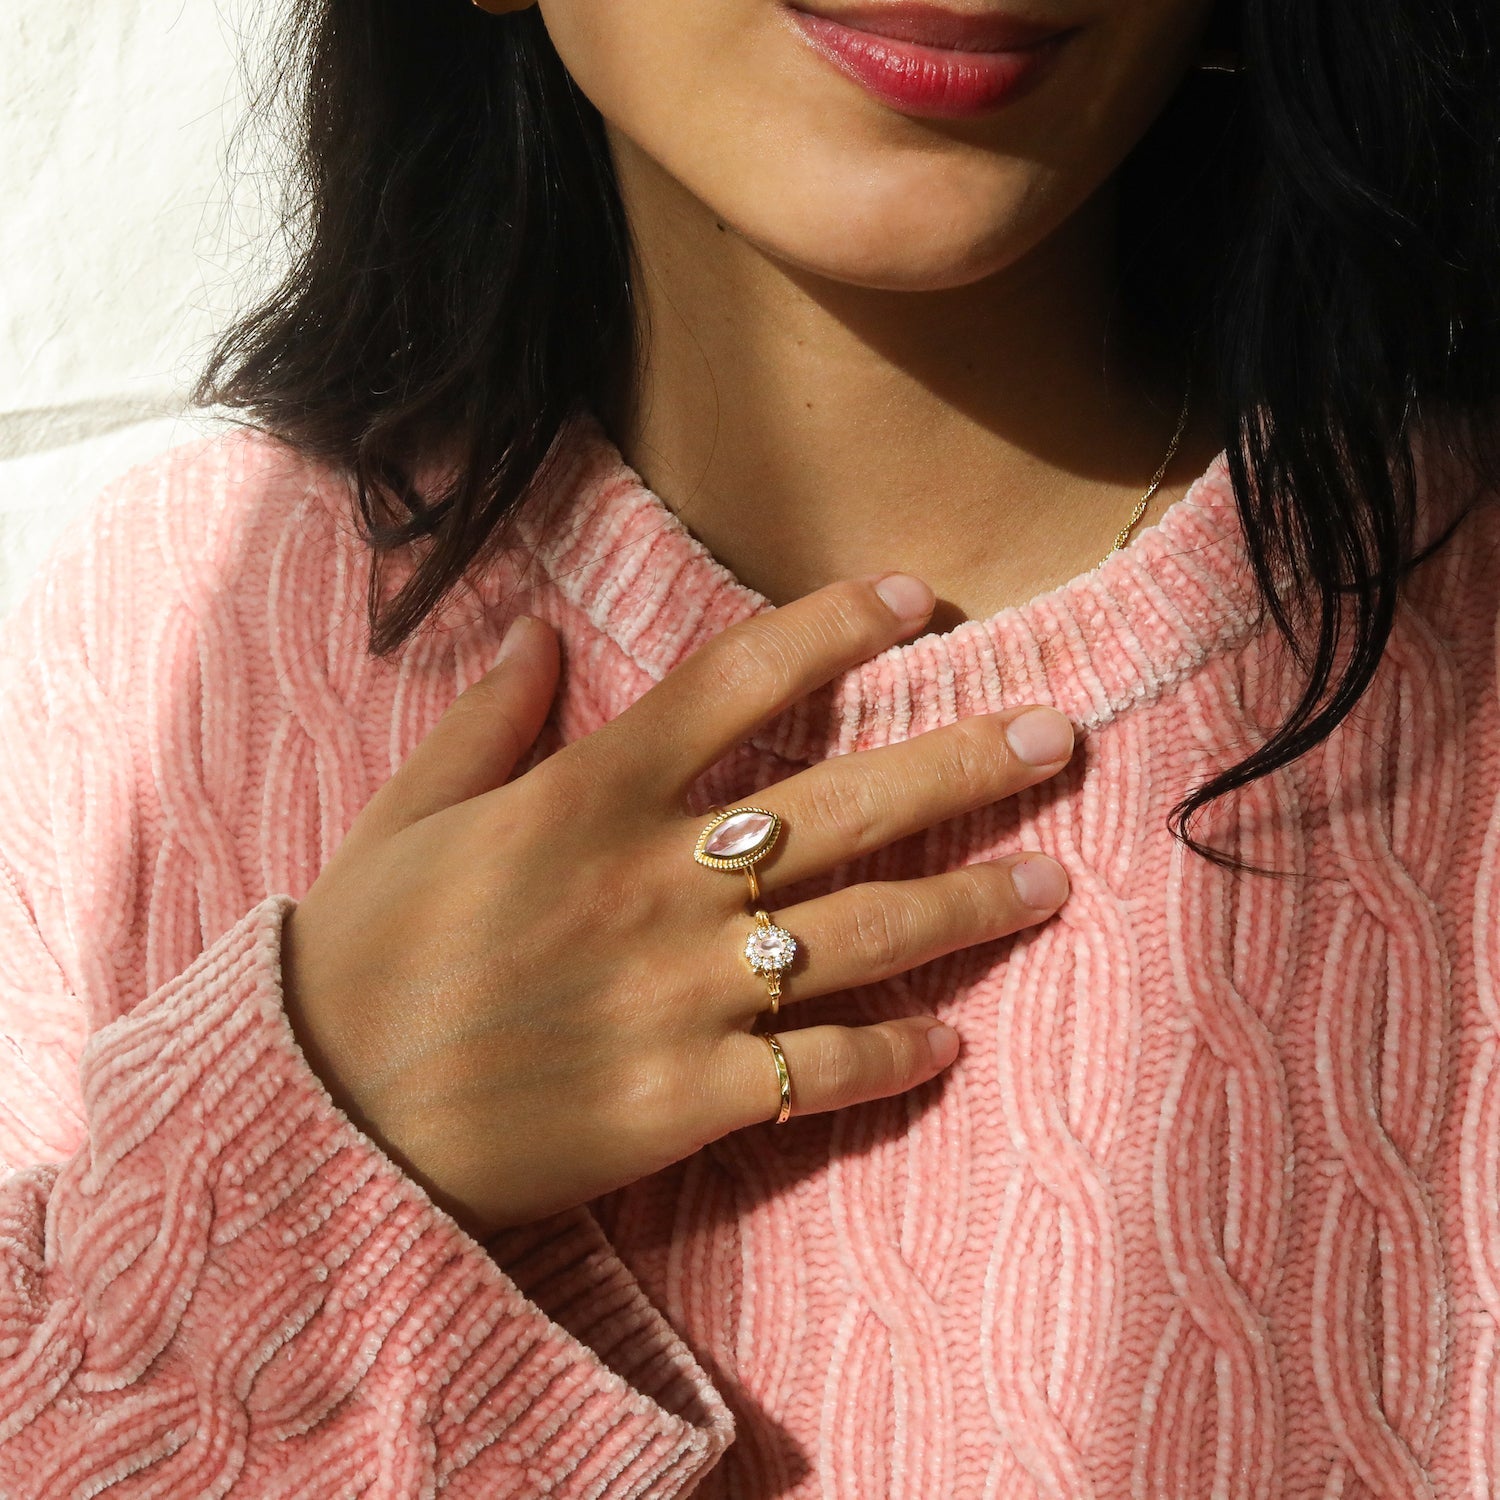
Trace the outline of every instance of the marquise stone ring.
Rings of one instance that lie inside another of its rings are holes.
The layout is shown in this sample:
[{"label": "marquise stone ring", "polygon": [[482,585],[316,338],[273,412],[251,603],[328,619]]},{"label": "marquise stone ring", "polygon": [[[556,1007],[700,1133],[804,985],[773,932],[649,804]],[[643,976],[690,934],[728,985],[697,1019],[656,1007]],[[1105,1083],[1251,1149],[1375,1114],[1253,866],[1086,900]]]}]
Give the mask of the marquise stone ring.
[{"label": "marquise stone ring", "polygon": [[[694,850],[694,859],[709,868],[730,871],[742,870],[747,878],[751,903],[759,903],[760,891],[754,865],[770,852],[782,829],[781,816],[761,807],[744,805],[726,809],[719,808],[700,832]],[[757,905],[753,914],[756,925],[745,942],[744,956],[752,971],[767,979],[770,1015],[778,1014],[782,974],[790,965],[796,953],[796,939],[772,920],[770,914]],[[773,1054],[782,1101],[776,1123],[784,1123],[790,1112],[790,1082],[782,1049],[773,1035],[762,1033]]]}]

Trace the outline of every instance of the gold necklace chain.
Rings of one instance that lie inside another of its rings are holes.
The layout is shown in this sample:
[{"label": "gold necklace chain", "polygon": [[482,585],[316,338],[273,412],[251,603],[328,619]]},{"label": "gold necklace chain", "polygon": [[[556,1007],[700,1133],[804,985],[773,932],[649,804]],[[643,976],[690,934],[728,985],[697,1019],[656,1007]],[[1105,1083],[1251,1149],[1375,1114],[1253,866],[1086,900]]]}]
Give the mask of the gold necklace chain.
[{"label": "gold necklace chain", "polygon": [[1168,469],[1177,452],[1185,430],[1191,393],[1191,383],[1185,393],[1177,426],[1166,455],[1147,490],[1137,503],[1132,516],[1118,534],[1112,547],[1090,572],[1094,572],[1126,545],[1131,531],[1143,514],[1150,500],[1160,487]]}]

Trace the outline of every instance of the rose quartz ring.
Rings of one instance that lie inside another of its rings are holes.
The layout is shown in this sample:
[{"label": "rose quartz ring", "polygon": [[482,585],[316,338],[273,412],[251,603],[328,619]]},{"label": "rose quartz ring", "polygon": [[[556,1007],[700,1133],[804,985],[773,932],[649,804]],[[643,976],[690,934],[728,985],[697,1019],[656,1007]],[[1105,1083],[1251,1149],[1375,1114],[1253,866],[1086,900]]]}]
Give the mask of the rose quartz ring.
[{"label": "rose quartz ring", "polygon": [[[750,901],[759,901],[759,885],[753,866],[772,849],[783,825],[779,815],[759,807],[743,806],[718,810],[700,833],[693,853],[696,861],[711,868],[730,871],[743,869],[749,883]],[[745,958],[753,971],[767,978],[771,1015],[778,1013],[782,973],[789,967],[796,952],[796,940],[783,928],[773,923],[768,913],[758,909],[753,913],[757,925],[745,944]]]},{"label": "rose quartz ring", "polygon": [[751,899],[758,899],[758,885],[750,868],[770,851],[781,831],[781,819],[773,812],[752,805],[718,810],[699,835],[693,854],[699,863],[721,870],[746,869],[751,879]]}]

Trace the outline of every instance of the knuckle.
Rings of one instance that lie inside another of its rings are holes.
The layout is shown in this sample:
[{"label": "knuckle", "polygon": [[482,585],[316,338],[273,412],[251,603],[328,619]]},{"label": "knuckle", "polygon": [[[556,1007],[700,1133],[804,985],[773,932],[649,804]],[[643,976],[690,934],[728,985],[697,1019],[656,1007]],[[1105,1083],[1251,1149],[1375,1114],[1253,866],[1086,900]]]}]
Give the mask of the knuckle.
[{"label": "knuckle", "polygon": [[659,744],[645,736],[645,721],[634,716],[634,704],[622,714],[555,751],[535,768],[546,777],[548,802],[560,819],[574,819],[582,807],[609,804],[615,809],[623,799],[632,806],[659,810],[671,805],[660,770],[662,757]]},{"label": "knuckle", "polygon": [[516,719],[513,709],[515,694],[512,684],[495,675],[487,675],[477,679],[456,696],[444,711],[443,720],[450,725],[456,722],[474,726],[487,741],[504,741],[502,748],[511,757],[519,756],[530,742],[531,736],[524,734]]},{"label": "knuckle", "polygon": [[533,819],[559,837],[566,831],[587,836],[593,848],[600,848],[599,825],[607,820],[611,829],[620,830],[628,822],[635,829],[641,819],[656,813],[660,806],[645,794],[660,784],[649,780],[639,783],[632,777],[632,764],[623,747],[627,731],[612,720],[600,728],[536,761],[524,778],[507,784],[509,789],[525,785],[529,794],[528,803]]},{"label": "knuckle", "polygon": [[834,1029],[821,1038],[814,1063],[814,1074],[817,1080],[818,1092],[835,1106],[856,1100],[862,1095],[861,1082],[865,1071],[854,1032],[846,1029]]},{"label": "knuckle", "polygon": [[512,765],[520,761],[535,737],[527,734],[507,705],[497,705],[492,707],[487,719],[487,727],[499,758]]},{"label": "knuckle", "polygon": [[615,860],[575,861],[566,900],[579,932],[593,934],[590,946],[598,948],[604,939],[639,943],[665,926],[672,906],[659,883],[622,869]]},{"label": "knuckle", "polygon": [[861,895],[853,910],[853,938],[857,951],[876,968],[883,971],[904,967],[904,956],[910,951],[913,938],[913,914],[910,902],[888,883],[871,882],[861,887]]},{"label": "knuckle", "polygon": [[956,874],[948,894],[943,930],[945,947],[987,941],[1015,930],[1019,914],[1018,899],[1011,877],[1009,861],[987,861],[967,867]]},{"label": "knuckle", "polygon": [[798,677],[797,655],[788,642],[785,630],[766,628],[756,633],[736,625],[723,635],[717,650],[712,651],[704,665],[707,693],[716,701],[762,696],[767,690],[776,693],[787,691]]},{"label": "knuckle", "polygon": [[571,776],[568,768],[554,765],[550,760],[538,765],[529,776],[506,784],[503,796],[491,802],[487,827],[492,841],[504,849],[508,858],[516,859],[518,845],[530,839],[549,844],[588,813],[580,790],[570,786]]},{"label": "knuckle", "polygon": [[467,717],[476,713],[493,713],[495,702],[501,699],[500,685],[494,676],[484,675],[473,680],[456,694],[443,712],[443,719]]},{"label": "knuckle", "polygon": [[877,834],[883,823],[883,794],[875,778],[821,772],[812,778],[807,788],[807,807],[799,811],[797,822],[802,823],[805,817],[809,830],[820,830],[837,835],[841,844],[852,853],[863,852],[874,846]]},{"label": "knuckle", "polygon": [[643,1137],[667,1138],[673,1134],[678,1090],[675,1084],[672,1058],[661,1055],[643,1045],[635,1045],[615,1062],[602,1082],[596,1107],[614,1137],[647,1144]]},{"label": "knuckle", "polygon": [[891,632],[890,614],[867,581],[847,580],[826,586],[815,611],[776,610],[730,626],[703,649],[702,686],[706,694],[715,699],[771,695],[781,698],[796,690],[812,663],[828,656],[847,657],[849,644],[888,638]]},{"label": "knuckle", "polygon": [[941,733],[935,763],[929,773],[946,787],[956,790],[971,803],[988,800],[996,780],[996,773],[1009,765],[1008,756],[996,747],[994,727],[980,719],[967,719]]},{"label": "knuckle", "polygon": [[954,883],[949,904],[950,920],[948,926],[964,934],[996,935],[1005,929],[1014,907],[1016,897],[1007,872],[991,863],[969,866]]},{"label": "knuckle", "polygon": [[831,625],[841,638],[857,640],[889,636],[894,624],[890,610],[876,593],[872,581],[844,580],[829,587],[827,605]]},{"label": "knuckle", "polygon": [[875,1028],[883,1043],[884,1061],[883,1086],[890,1090],[898,1089],[908,1085],[916,1078],[925,1076],[931,1072],[930,1053],[923,1036],[909,1025],[884,1025]]},{"label": "knuckle", "polygon": [[360,810],[346,836],[346,844],[358,838],[386,838],[394,831],[414,825],[428,810],[428,800],[420,781],[407,765],[403,765],[384,782]]}]

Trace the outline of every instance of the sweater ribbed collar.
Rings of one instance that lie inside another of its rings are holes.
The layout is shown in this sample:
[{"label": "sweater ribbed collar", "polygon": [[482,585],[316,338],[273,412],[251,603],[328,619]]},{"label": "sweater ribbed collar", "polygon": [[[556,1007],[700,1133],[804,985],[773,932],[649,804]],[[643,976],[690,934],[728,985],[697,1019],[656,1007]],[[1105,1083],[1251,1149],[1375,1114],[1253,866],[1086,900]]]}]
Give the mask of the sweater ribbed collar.
[{"label": "sweater ribbed collar", "polygon": [[[901,740],[967,716],[1028,702],[1051,703],[1085,733],[1152,699],[1246,637],[1260,620],[1259,600],[1223,452],[1181,498],[1100,566],[1024,603],[898,644],[852,667],[763,726],[748,742],[787,760],[810,761]],[[531,567],[536,569],[650,680],[631,684],[606,673],[589,690],[609,718],[726,626],[776,607],[733,575],[646,484],[593,416],[585,414],[560,447],[547,491],[527,503],[520,526]]]}]

